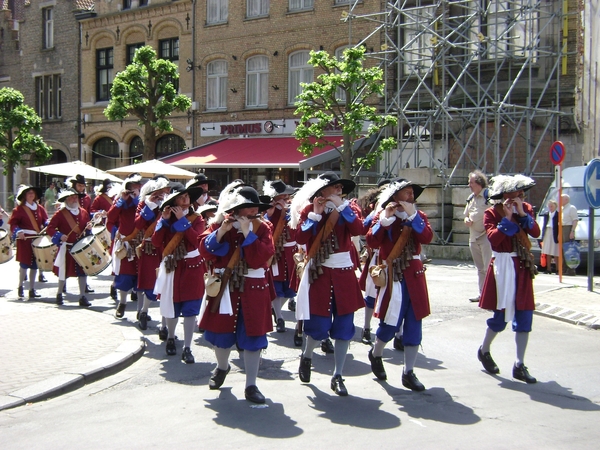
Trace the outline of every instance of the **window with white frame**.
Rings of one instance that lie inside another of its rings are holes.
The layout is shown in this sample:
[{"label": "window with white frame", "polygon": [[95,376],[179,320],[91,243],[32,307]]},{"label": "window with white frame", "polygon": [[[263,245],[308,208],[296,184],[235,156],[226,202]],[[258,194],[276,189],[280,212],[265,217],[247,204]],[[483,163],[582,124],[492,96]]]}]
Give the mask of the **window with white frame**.
[{"label": "window with white frame", "polygon": [[265,56],[257,56],[249,58],[247,61],[246,104],[247,107],[266,107],[268,103],[268,73],[269,69],[268,58]]},{"label": "window with white frame", "polygon": [[228,0],[207,0],[207,24],[214,24],[227,22],[228,18]]},{"label": "window with white frame", "polygon": [[433,48],[432,41],[435,24],[435,14],[436,6],[426,6],[418,8],[411,8],[401,11],[402,42],[402,46],[399,53],[403,59],[404,65],[404,76],[409,76],[417,74],[421,75],[426,73],[431,67],[433,63]]},{"label": "window with white frame", "polygon": [[207,101],[206,106],[208,110],[223,109],[227,107],[227,95],[228,69],[226,60],[218,60],[207,63]]},{"label": "window with white frame", "polygon": [[44,120],[60,119],[62,116],[62,79],[60,74],[50,74],[52,75],[47,75],[35,77],[36,101],[35,108],[38,115]]},{"label": "window with white frame", "polygon": [[114,76],[113,69],[113,48],[97,49],[97,56],[96,66],[97,76],[97,101],[108,101],[110,98],[110,90],[112,86]]},{"label": "window with white frame", "polygon": [[265,16],[269,14],[269,0],[247,0],[247,12],[246,14],[248,18]]},{"label": "window with white frame", "polygon": [[[336,91],[336,98],[341,104],[346,103],[346,92],[343,88],[338,88]],[[335,54],[335,58],[340,62],[343,58],[343,51],[350,47],[348,46],[344,46],[336,49]]]},{"label": "window with white frame", "polygon": [[289,11],[295,11],[307,9],[312,9],[314,6],[314,0],[289,0]]},{"label": "window with white frame", "polygon": [[43,24],[43,37],[44,41],[43,44],[43,48],[49,49],[54,47],[54,21],[53,23],[54,14],[53,7],[42,8]]},{"label": "window with white frame", "polygon": [[290,55],[289,60],[289,74],[288,79],[289,83],[288,90],[288,104],[294,104],[297,100],[298,95],[302,92],[303,89],[300,83],[311,83],[314,79],[314,67],[308,63],[310,56],[308,51],[299,51]]}]

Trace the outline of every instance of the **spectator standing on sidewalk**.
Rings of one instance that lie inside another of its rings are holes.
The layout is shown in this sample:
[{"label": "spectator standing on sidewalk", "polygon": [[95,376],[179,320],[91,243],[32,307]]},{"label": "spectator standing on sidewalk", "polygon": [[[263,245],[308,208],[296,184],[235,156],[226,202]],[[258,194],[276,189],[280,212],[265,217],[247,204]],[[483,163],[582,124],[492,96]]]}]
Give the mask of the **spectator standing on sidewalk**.
[{"label": "spectator standing on sidewalk", "polygon": [[483,222],[484,213],[488,206],[488,199],[487,178],[483,172],[476,170],[469,174],[469,180],[468,184],[472,194],[468,197],[464,212],[464,223],[469,229],[469,246],[472,257],[478,273],[478,283],[479,291],[478,296],[468,299],[472,302],[479,302],[486,274],[492,255],[492,251]]},{"label": "spectator standing on sidewalk", "polygon": [[548,200],[548,213],[543,215],[542,240],[542,254],[546,255],[546,273],[552,273],[552,265],[555,265],[556,274],[558,272],[558,268],[556,264],[556,260],[560,254],[560,249],[558,243],[558,212],[557,214],[558,203],[554,200]]},{"label": "spectator standing on sidewalk", "polygon": [[[579,220],[578,216],[577,209],[574,205],[570,204],[570,196],[567,194],[562,194],[561,198],[562,214],[562,240],[563,244],[575,239],[575,231]],[[566,260],[563,248],[563,272],[567,275],[573,276],[577,274],[574,268],[569,268],[566,264]]]}]

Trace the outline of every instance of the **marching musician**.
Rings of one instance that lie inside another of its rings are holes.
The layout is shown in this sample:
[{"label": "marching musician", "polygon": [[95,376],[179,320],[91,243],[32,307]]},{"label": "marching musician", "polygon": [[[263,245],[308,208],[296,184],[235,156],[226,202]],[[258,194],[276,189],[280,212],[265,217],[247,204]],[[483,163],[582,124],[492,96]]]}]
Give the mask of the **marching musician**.
[{"label": "marching musician", "polygon": [[196,200],[192,206],[196,210],[200,207],[215,201],[210,195],[209,192],[215,188],[216,184],[216,180],[208,179],[204,173],[199,173],[192,179],[190,179],[186,185],[186,188],[194,188],[198,187],[203,189],[203,194]]},{"label": "marching musician", "polygon": [[83,307],[91,306],[85,295],[87,284],[87,276],[81,267],[74,259],[69,250],[79,237],[90,232],[91,224],[88,212],[80,206],[79,198],[81,194],[72,188],[68,188],[59,193],[57,200],[63,204],[62,208],[54,214],[47,228],[47,234],[52,237],[52,242],[59,247],[54,264],[53,271],[59,278],[56,305],[63,305],[63,290],[67,277],[77,277],[78,281],[80,294],[79,305]]},{"label": "marching musician", "polygon": [[109,192],[112,187],[112,181],[109,179],[104,179],[101,184],[94,189],[97,189],[96,196],[91,204],[90,211],[92,214],[101,213],[107,213],[113,205],[113,197],[109,196]]},{"label": "marching musician", "polygon": [[91,206],[92,202],[91,197],[87,194],[86,187],[86,178],[82,175],[78,174],[74,177],[67,178],[66,183],[71,184],[71,188],[75,190],[79,195],[79,200],[80,207],[86,210],[90,215],[91,211]]},{"label": "marching musician", "polygon": [[38,267],[32,246],[33,238],[38,236],[42,230],[48,223],[48,216],[44,207],[38,202],[42,192],[41,188],[35,187],[28,185],[21,185],[18,189],[16,197],[18,204],[14,210],[9,220],[13,237],[17,243],[17,254],[16,258],[20,266],[18,292],[19,299],[24,297],[24,281],[27,275],[27,269],[29,269],[29,299],[42,297],[35,290],[35,279]]},{"label": "marching musician", "polygon": [[348,396],[342,375],[350,340],[354,335],[354,312],[365,306],[354,270],[355,266],[351,256],[351,249],[354,245],[351,238],[361,234],[363,228],[359,209],[356,204],[343,198],[355,188],[355,183],[351,180],[339,178],[334,172],[329,171],[322,174],[317,178],[310,180],[295,194],[291,208],[291,227],[296,229],[296,240],[299,245],[306,245],[308,253],[306,265],[299,285],[296,309],[296,319],[302,320],[306,337],[300,362],[299,373],[300,381],[310,383],[312,354],[320,341],[329,337],[335,340],[334,350],[335,365],[330,387],[339,396]]},{"label": "marching musician", "polygon": [[214,346],[217,366],[209,381],[209,389],[220,389],[230,369],[229,360],[231,348],[235,343],[243,351],[246,376],[245,398],[252,403],[265,404],[265,398],[256,385],[261,352],[268,344],[266,334],[272,330],[271,311],[271,302],[275,294],[267,279],[268,264],[275,251],[272,236],[271,226],[260,218],[259,214],[271,206],[261,202],[255,188],[237,183],[236,187],[228,186],[220,196],[219,209],[200,241],[200,252],[207,262],[211,272],[221,275],[219,294],[213,297],[206,296],[200,321],[200,327],[205,330],[203,337]]},{"label": "marching musician", "polygon": [[204,192],[201,188],[179,189],[173,190],[160,206],[161,215],[152,236],[151,243],[158,249],[162,249],[162,259],[155,285],[154,293],[159,295],[161,315],[166,319],[168,333],[166,344],[166,355],[175,355],[177,351],[175,343],[175,332],[179,317],[183,316],[184,346],[182,353],[182,359],[187,365],[195,362],[191,349],[193,334],[204,290],[202,260],[198,248],[199,237],[205,227],[203,219],[191,208],[191,204]]},{"label": "marching musician", "polygon": [[414,391],[422,391],[426,389],[413,372],[422,338],[422,319],[430,315],[430,308],[424,268],[420,257],[421,245],[429,243],[434,235],[426,215],[416,208],[415,202],[424,189],[408,180],[398,179],[388,184],[379,195],[376,215],[366,237],[367,245],[379,251],[380,261],[385,262],[386,285],[379,287],[374,315],[380,319],[374,346],[368,354],[373,374],[380,380],[385,380],[387,376],[382,361],[383,350],[387,342],[391,341],[402,326],[405,356],[402,383],[405,387]]},{"label": "marching musician", "polygon": [[[146,182],[140,192],[140,202],[136,215],[134,225],[143,235],[140,243],[135,250],[138,256],[138,267],[137,288],[139,296],[138,301],[138,319],[140,329],[146,330],[149,319],[148,312],[150,302],[156,300],[154,289],[156,278],[156,272],[160,264],[162,248],[155,247],[152,243],[152,237],[157,223],[161,216],[160,207],[166,195],[165,190],[170,183],[164,177]],[[163,318],[164,325],[160,328],[166,330],[166,319]],[[164,333],[163,341],[168,337]]]},{"label": "marching musician", "polygon": [[137,256],[135,252],[135,247],[139,242],[139,230],[135,229],[134,223],[143,179],[139,173],[131,173],[124,181],[120,196],[110,208],[107,215],[107,228],[112,229],[117,226],[113,248],[112,265],[114,276],[114,285],[119,294],[119,301],[114,316],[118,319],[123,319],[129,292],[137,292]]}]

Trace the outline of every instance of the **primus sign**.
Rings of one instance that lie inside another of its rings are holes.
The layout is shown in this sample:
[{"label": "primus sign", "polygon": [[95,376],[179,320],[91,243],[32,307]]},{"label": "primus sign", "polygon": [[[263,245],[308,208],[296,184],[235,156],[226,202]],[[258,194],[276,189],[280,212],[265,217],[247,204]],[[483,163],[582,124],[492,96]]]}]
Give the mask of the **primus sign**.
[{"label": "primus sign", "polygon": [[[203,137],[241,136],[245,137],[249,136],[266,135],[291,135],[295,130],[299,122],[294,120],[278,119],[280,120],[227,122],[200,123],[200,135]],[[341,134],[341,127],[336,123],[332,123],[328,130],[334,133]],[[365,122],[363,125],[363,132],[367,131],[369,123]]]}]

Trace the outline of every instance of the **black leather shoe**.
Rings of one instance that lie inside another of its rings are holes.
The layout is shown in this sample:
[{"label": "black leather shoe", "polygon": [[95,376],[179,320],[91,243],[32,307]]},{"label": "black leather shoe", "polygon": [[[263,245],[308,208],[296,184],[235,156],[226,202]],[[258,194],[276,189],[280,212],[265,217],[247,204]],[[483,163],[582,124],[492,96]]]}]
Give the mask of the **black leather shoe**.
[{"label": "black leather shoe", "polygon": [[420,382],[412,370],[409,371],[409,372],[402,375],[402,382],[403,386],[414,391],[424,391],[425,389],[424,385]]},{"label": "black leather shoe", "polygon": [[529,384],[533,384],[537,382],[536,378],[532,377],[529,373],[527,367],[522,364],[519,367],[515,364],[513,368],[513,378],[514,378],[518,380],[523,381]]},{"label": "black leather shoe", "polygon": [[110,296],[113,300],[117,300],[117,291],[114,285],[111,285],[110,290]]},{"label": "black leather shoe", "polygon": [[331,388],[337,395],[342,396],[347,396],[348,392],[345,386],[341,375],[338,374],[331,378]]},{"label": "black leather shoe", "polygon": [[21,286],[19,286],[18,289],[18,297],[20,298],[24,298],[24,288]]},{"label": "black leather shoe", "polygon": [[56,299],[55,303],[60,306],[61,305],[63,305],[63,298],[62,293],[58,293],[56,297]]},{"label": "black leather shoe", "polygon": [[482,364],[484,368],[488,373],[493,374],[497,374],[500,372],[498,367],[491,356],[490,352],[483,353],[481,347],[479,347],[477,355],[479,360]]},{"label": "black leather shoe", "polygon": [[394,349],[398,350],[399,351],[404,351],[403,336],[399,336],[401,337],[394,337],[394,344],[393,342]]},{"label": "black leather shoe", "polygon": [[170,356],[176,354],[176,349],[175,340],[172,338],[168,338],[166,344],[166,354]]},{"label": "black leather shoe", "polygon": [[[139,310],[138,309],[136,316],[136,320],[138,320],[139,322],[142,312]],[[151,316],[146,313],[146,321],[149,322],[152,320]]]},{"label": "black leather shoe", "polygon": [[329,338],[327,338],[321,342],[321,350],[325,353],[329,354],[333,354],[334,352],[334,348],[333,344]]},{"label": "black leather shoe", "polygon": [[190,348],[188,347],[184,347],[182,354],[182,361],[183,361],[187,364],[194,364],[195,360]]},{"label": "black leather shoe", "polygon": [[159,330],[158,334],[159,340],[164,341],[167,339],[168,335],[168,329],[165,327],[161,327]]},{"label": "black leather shoe", "polygon": [[142,330],[146,330],[149,319],[149,317],[147,313],[145,312],[141,312],[139,316],[139,328]]},{"label": "black leather shoe", "polygon": [[311,376],[311,360],[312,359],[301,356],[301,358],[299,368],[299,377],[302,382],[306,383],[310,382]]},{"label": "black leather shoe", "polygon": [[133,291],[132,290],[131,297],[131,301],[137,301],[138,299],[138,297],[137,292]]},{"label": "black leather shoe", "polygon": [[85,292],[86,293],[93,293],[96,291],[92,289],[90,289],[92,288],[88,285],[86,285]]},{"label": "black leather shoe", "polygon": [[66,282],[64,286],[63,285],[62,293],[65,294],[67,293],[66,288]]},{"label": "black leather shoe", "polygon": [[370,361],[371,365],[371,369],[374,375],[380,380],[386,380],[387,377],[381,357],[377,357],[373,355],[373,351],[371,349],[368,353],[368,357]]},{"label": "black leather shoe", "polygon": [[286,330],[285,323],[283,319],[281,318],[282,319],[277,319],[276,330],[279,333],[285,332]]},{"label": "black leather shoe", "polygon": [[220,388],[224,382],[226,377],[231,369],[230,364],[226,370],[222,370],[217,367],[213,372],[212,376],[210,377],[209,384],[209,389],[216,390]]},{"label": "black leather shoe", "polygon": [[294,333],[294,339],[293,337],[294,346],[299,347],[301,347],[303,343],[303,336],[296,333]]},{"label": "black leather shoe", "polygon": [[249,401],[258,404],[264,404],[265,402],[265,398],[259,390],[256,385],[252,385],[245,388],[245,398]]},{"label": "black leather shoe", "polygon": [[288,300],[288,310],[294,312],[296,311],[296,303],[295,299],[292,298]]},{"label": "black leather shoe", "polygon": [[29,299],[37,298],[41,298],[41,295],[36,292],[36,291],[32,289],[33,290],[29,290]]},{"label": "black leather shoe", "polygon": [[115,318],[120,319],[121,319],[125,316],[124,315],[126,308],[126,304],[122,303],[119,303],[115,311],[115,315],[114,313]]},{"label": "black leather shoe", "polygon": [[42,283],[46,283],[47,281],[48,280],[44,277],[43,273],[40,273],[38,277],[38,282]]},{"label": "black leather shoe", "polygon": [[85,296],[81,296],[81,297],[79,300],[79,306],[83,307],[87,307],[91,306],[91,304],[87,299]]},{"label": "black leather shoe", "polygon": [[362,342],[367,344],[371,344],[372,343],[372,339],[370,330],[369,328],[365,328],[363,331],[362,336]]}]

